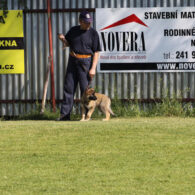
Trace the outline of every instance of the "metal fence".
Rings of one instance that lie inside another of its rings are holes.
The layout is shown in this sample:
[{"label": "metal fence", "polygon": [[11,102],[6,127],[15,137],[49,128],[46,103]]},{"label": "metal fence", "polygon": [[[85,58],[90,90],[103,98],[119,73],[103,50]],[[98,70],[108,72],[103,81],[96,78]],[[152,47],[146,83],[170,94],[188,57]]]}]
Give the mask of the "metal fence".
[{"label": "metal fence", "polygon": [[[8,10],[24,9],[24,26],[25,48],[25,75],[0,75],[0,116],[12,116],[22,114],[36,108],[36,102],[40,102],[42,96],[46,70],[48,62],[49,51],[48,30],[48,21],[46,9],[47,7],[46,0],[26,0],[22,1],[16,0],[8,0]],[[144,102],[149,102],[155,99],[161,99],[165,94],[172,98],[175,94],[177,98],[182,98],[187,101],[194,101],[195,97],[195,73],[98,73],[95,78],[92,84],[99,92],[107,94],[113,99],[116,94],[119,99],[138,99]],[[69,51],[70,49],[62,50],[62,45],[56,36],[58,32],[66,33],[71,27],[78,24],[78,19],[79,11],[84,8],[89,8],[94,17],[94,21],[93,25],[95,26],[95,8],[118,8],[122,7],[126,8],[141,7],[169,7],[186,6],[195,7],[195,0],[52,0],[51,3],[53,11],[52,16],[53,50],[54,58],[55,88],[55,95],[58,107],[63,97],[63,85]],[[48,101],[51,97],[51,86],[49,85],[47,96]],[[78,89],[75,95],[75,99],[80,99],[80,93]]]}]

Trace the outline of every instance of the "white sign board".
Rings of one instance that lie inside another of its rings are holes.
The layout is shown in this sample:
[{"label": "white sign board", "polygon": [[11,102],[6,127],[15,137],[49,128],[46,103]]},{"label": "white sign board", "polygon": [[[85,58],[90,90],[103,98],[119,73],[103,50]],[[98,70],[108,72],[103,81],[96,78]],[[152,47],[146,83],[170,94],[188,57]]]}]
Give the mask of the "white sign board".
[{"label": "white sign board", "polygon": [[98,67],[98,72],[195,72],[195,7],[179,7],[167,8],[96,8],[96,29],[99,34],[102,50],[100,53],[100,57]]}]

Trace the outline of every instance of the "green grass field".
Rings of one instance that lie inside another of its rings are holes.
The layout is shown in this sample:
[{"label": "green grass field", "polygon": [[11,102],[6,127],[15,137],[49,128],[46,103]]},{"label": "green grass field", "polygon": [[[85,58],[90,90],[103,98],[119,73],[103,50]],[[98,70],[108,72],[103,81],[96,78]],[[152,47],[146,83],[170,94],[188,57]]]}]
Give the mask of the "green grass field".
[{"label": "green grass field", "polygon": [[70,122],[40,121],[0,121],[0,194],[34,194],[38,195],[43,194],[69,194],[98,195],[111,194],[115,195],[124,194],[146,194],[150,195],[165,194],[182,194],[186,195],[193,194],[195,190],[194,185],[195,181],[194,146],[195,118],[165,118],[143,118],[113,119],[109,122],[103,122],[99,119],[88,122],[80,122],[76,121]]}]

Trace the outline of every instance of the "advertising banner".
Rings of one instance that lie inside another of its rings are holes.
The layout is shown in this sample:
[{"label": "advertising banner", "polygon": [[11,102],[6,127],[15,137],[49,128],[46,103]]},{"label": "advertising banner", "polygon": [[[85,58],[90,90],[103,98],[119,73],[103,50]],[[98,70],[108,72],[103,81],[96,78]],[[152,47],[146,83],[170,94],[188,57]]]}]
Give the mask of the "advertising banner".
[{"label": "advertising banner", "polygon": [[160,8],[96,8],[96,28],[99,34],[102,50],[100,53],[100,57],[98,67],[98,72],[195,72],[195,7],[184,7],[164,8],[158,7]]},{"label": "advertising banner", "polygon": [[24,40],[23,29],[23,11],[21,10],[8,10],[7,17],[3,17],[3,11],[0,11],[1,22],[0,23],[0,74],[23,74],[24,72],[24,43],[23,38]]}]

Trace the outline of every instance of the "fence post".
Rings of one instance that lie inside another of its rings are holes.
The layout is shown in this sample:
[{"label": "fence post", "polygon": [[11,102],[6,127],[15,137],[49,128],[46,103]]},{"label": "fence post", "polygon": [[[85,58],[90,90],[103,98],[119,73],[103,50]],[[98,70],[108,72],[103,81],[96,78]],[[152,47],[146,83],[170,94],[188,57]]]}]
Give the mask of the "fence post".
[{"label": "fence post", "polygon": [[51,19],[51,15],[50,0],[47,0],[47,4],[48,20],[48,26],[49,42],[49,48],[51,63],[51,71],[50,69],[51,75],[51,81],[52,97],[52,102],[53,112],[56,112],[55,94],[54,78],[54,72],[53,57],[53,51],[52,38],[52,34]]}]

